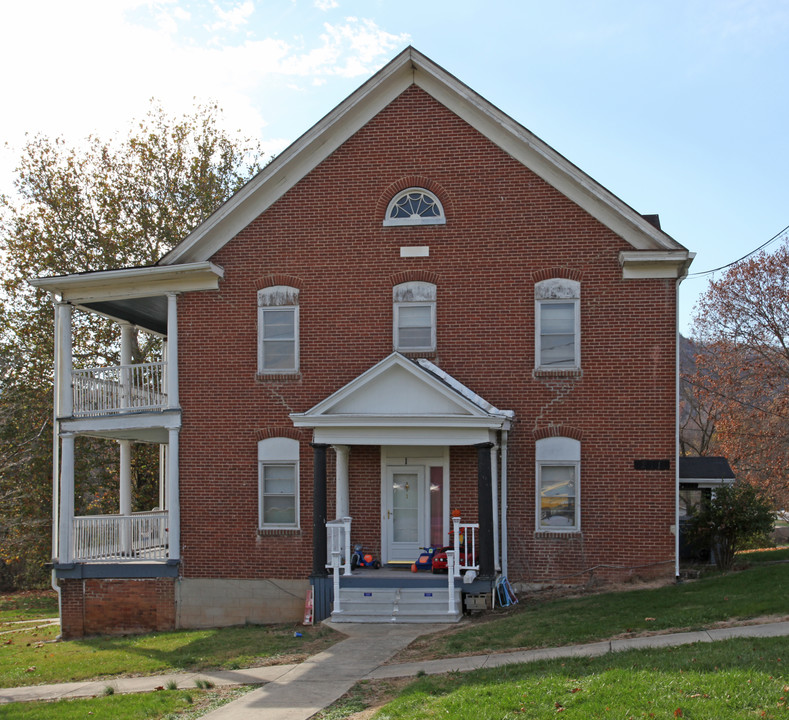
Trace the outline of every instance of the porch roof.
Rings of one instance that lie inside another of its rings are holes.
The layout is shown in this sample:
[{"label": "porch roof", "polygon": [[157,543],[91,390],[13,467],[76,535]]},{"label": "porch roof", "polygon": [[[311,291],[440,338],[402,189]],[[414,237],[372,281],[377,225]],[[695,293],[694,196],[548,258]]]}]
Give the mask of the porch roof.
[{"label": "porch roof", "polygon": [[314,442],[335,444],[408,445],[468,445],[495,440],[496,431],[509,429],[514,413],[508,410],[500,410],[463,384],[427,360],[413,361],[395,352],[366,371],[307,411],[289,415],[296,427],[314,428]]}]

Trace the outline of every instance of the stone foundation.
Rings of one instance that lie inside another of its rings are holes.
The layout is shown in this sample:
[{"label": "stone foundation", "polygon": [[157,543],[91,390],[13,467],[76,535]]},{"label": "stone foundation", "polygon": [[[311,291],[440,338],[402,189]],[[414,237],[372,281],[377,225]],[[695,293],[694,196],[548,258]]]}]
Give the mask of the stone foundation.
[{"label": "stone foundation", "polygon": [[181,578],[176,586],[177,628],[195,628],[250,624],[271,624],[303,621],[305,598],[310,585],[308,580],[199,579]]}]

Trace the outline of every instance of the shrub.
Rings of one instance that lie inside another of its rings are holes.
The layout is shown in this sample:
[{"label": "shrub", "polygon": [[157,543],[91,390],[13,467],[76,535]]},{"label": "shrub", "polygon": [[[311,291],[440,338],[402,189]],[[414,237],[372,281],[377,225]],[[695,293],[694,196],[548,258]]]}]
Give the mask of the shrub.
[{"label": "shrub", "polygon": [[692,543],[712,548],[717,567],[721,570],[730,570],[733,564],[735,553],[745,548],[750,541],[759,536],[765,536],[772,531],[774,524],[774,515],[770,504],[758,494],[754,487],[744,482],[735,482],[734,484],[720,487],[709,501],[697,509],[689,524],[689,533]]}]

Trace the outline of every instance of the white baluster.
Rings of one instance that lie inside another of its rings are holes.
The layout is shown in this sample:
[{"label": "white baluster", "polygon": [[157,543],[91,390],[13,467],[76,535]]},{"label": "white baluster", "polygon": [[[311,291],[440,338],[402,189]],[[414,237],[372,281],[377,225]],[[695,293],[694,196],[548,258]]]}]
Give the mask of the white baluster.
[{"label": "white baluster", "polygon": [[453,615],[455,611],[454,600],[454,595],[455,585],[454,581],[455,577],[455,552],[450,549],[447,553],[448,587],[448,597],[449,613]]},{"label": "white baluster", "polygon": [[341,611],[340,600],[340,576],[339,572],[340,560],[340,552],[337,550],[332,550],[332,557],[333,581],[334,602],[333,611],[338,613]]}]

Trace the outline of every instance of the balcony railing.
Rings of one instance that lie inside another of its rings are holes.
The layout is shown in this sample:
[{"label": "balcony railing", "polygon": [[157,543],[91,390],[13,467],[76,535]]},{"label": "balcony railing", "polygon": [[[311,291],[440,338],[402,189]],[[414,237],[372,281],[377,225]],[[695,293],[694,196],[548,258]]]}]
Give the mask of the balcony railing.
[{"label": "balcony railing", "polygon": [[168,544],[167,511],[151,511],[131,514],[127,516],[111,515],[79,516],[74,518],[74,560],[78,562],[124,562],[144,560],[165,561],[168,556]]},{"label": "balcony railing", "polygon": [[114,366],[73,370],[73,413],[75,417],[85,417],[119,413],[161,409],[167,406],[167,395],[164,389],[166,362]]}]

